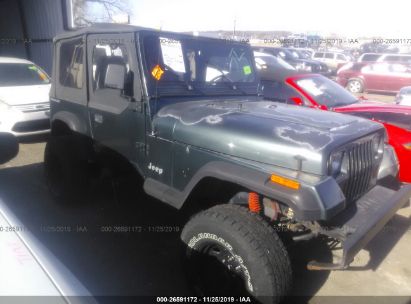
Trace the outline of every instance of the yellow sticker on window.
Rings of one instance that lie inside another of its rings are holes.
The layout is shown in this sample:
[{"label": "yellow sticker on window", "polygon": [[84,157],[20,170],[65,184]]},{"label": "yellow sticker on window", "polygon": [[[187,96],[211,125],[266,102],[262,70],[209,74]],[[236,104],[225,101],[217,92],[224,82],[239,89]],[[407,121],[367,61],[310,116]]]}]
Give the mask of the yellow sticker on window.
[{"label": "yellow sticker on window", "polygon": [[243,67],[243,73],[246,75],[248,75],[252,73],[251,67],[248,65],[244,66]]},{"label": "yellow sticker on window", "polygon": [[47,76],[42,72],[39,72],[39,77],[44,81],[48,80],[47,79]]},{"label": "yellow sticker on window", "polygon": [[152,69],[151,73],[153,77],[157,80],[160,80],[162,76],[164,73],[164,72],[159,65],[157,65]]}]

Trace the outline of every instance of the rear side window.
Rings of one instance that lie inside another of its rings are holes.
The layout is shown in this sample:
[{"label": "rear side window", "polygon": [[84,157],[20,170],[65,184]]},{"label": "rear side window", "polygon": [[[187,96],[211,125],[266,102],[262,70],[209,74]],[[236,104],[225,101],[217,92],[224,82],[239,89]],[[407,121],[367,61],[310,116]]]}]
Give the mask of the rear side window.
[{"label": "rear side window", "polygon": [[78,89],[82,89],[83,85],[84,73],[84,44],[82,39],[77,39],[69,41],[62,42],[60,48],[60,52],[59,81],[61,86],[68,87]]},{"label": "rear side window", "polygon": [[382,55],[378,54],[365,54],[364,56],[363,54],[362,61],[375,61]]},{"label": "rear side window", "polygon": [[345,62],[346,59],[344,55],[340,54],[338,54],[337,57],[338,60],[344,60]]},{"label": "rear side window", "polygon": [[334,54],[332,53],[325,53],[325,58],[328,59],[334,59]]}]

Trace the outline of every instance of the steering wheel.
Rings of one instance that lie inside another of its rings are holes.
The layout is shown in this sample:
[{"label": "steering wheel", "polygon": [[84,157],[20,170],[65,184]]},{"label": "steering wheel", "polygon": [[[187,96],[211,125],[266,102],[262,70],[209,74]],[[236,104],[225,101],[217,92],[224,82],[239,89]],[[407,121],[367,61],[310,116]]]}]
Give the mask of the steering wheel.
[{"label": "steering wheel", "polygon": [[218,80],[227,79],[230,83],[234,82],[233,80],[229,78],[226,74],[221,74],[211,79],[210,82],[217,82]]}]

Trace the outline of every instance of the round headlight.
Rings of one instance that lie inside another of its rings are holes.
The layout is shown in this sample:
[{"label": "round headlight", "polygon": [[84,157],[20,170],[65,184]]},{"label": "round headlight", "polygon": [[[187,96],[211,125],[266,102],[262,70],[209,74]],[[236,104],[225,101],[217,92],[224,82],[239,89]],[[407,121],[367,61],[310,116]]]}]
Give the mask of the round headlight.
[{"label": "round headlight", "polygon": [[376,136],[372,138],[373,151],[376,159],[378,159],[383,154],[384,150],[384,141],[382,136]]},{"label": "round headlight", "polygon": [[342,151],[338,151],[340,152],[333,153],[330,158],[329,167],[329,175],[333,176],[334,178],[338,176],[341,173],[344,155],[344,152]]}]

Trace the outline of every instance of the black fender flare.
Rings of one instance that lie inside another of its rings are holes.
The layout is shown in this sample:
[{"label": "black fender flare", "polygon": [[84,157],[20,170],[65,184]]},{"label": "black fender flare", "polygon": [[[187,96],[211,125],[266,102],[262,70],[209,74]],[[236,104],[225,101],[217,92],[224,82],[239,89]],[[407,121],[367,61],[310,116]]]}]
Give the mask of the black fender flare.
[{"label": "black fender flare", "polygon": [[326,220],[345,208],[345,197],[336,181],[330,177],[325,178],[315,185],[309,185],[301,181],[301,186],[299,190],[289,189],[280,185],[275,184],[270,181],[270,174],[261,171],[257,169],[238,164],[220,161],[212,161],[201,167],[182,191],[176,189],[160,182],[152,178],[147,178],[144,183],[144,189],[146,193],[178,209],[182,207],[195,186],[203,179],[209,177],[237,184],[245,188],[272,199],[277,200],[287,205],[293,209],[297,219],[302,220]]},{"label": "black fender flare", "polygon": [[51,124],[52,126],[55,121],[60,121],[67,125],[68,128],[72,131],[80,134],[87,135],[88,133],[87,131],[88,129],[84,122],[77,117],[74,113],[66,111],[60,111],[53,115],[53,116],[51,120]]}]

